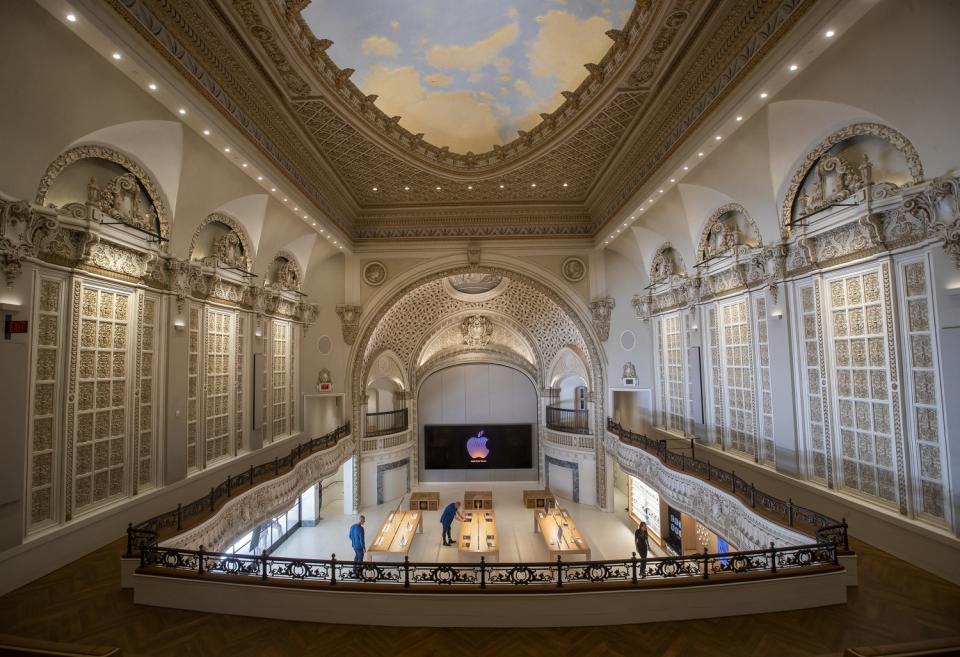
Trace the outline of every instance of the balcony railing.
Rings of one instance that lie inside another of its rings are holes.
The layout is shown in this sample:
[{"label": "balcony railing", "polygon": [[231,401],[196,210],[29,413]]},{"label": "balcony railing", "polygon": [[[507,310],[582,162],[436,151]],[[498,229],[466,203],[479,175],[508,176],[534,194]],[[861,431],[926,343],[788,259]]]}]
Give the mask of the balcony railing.
[{"label": "balcony railing", "polygon": [[752,510],[761,516],[816,537],[818,544],[833,544],[843,553],[849,552],[847,525],[845,519],[837,520],[808,508],[793,503],[792,499],[783,500],[760,490],[731,471],[726,471],[707,462],[668,449],[666,440],[654,440],[626,429],[608,418],[606,431],[618,437],[623,444],[642,449],[655,456],[667,466],[710,483],[715,487],[726,490],[750,506]]},{"label": "balcony railing", "polygon": [[366,426],[365,437],[376,437],[404,431],[408,428],[408,409],[404,408],[398,410],[376,413],[366,413]]},{"label": "balcony railing", "polygon": [[248,491],[256,485],[277,477],[293,469],[299,461],[315,453],[332,448],[343,438],[350,434],[350,422],[331,432],[296,446],[287,455],[262,463],[236,475],[227,476],[224,482],[210,489],[210,493],[186,505],[178,504],[177,508],[160,514],[138,524],[128,526],[128,536],[127,555],[133,555],[147,547],[156,546],[163,535],[173,535],[199,522],[215,513],[220,500]]},{"label": "balcony railing", "polygon": [[546,423],[547,427],[559,431],[581,434],[590,434],[589,421],[589,412],[586,410],[580,410],[565,408],[554,406],[546,406]]}]

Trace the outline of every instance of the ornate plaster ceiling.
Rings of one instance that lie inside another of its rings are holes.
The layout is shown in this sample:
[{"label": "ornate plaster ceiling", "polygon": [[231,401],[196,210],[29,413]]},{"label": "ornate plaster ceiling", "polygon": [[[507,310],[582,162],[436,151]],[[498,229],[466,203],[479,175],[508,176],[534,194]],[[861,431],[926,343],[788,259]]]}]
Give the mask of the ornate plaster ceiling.
[{"label": "ornate plaster ceiling", "polygon": [[315,35],[322,35],[334,41],[326,53],[340,65],[357,70],[351,78],[364,93],[377,95],[376,106],[390,116],[401,115],[399,125],[414,133],[423,133],[426,141],[462,153],[487,151],[513,139],[519,130],[528,130],[541,122],[540,114],[552,112],[565,101],[560,91],[576,89],[589,74],[583,63],[600,61],[612,43],[605,32],[624,25],[634,5],[633,0],[583,0],[576,2],[549,0],[461,0],[452,5],[448,0],[419,0],[402,4],[386,4],[379,0],[313,0],[301,14]]},{"label": "ornate plaster ceiling", "polygon": [[[612,217],[724,95],[780,39],[815,0],[639,0],[619,28],[606,32],[609,47],[599,60],[584,63],[586,76],[576,89],[560,89],[564,101],[510,141],[479,152],[457,152],[407,128],[402,116],[383,112],[384,102],[353,82],[354,70],[334,62],[336,51],[330,34],[314,32],[325,24],[310,17],[335,3],[344,17],[373,1],[346,2],[295,0],[108,0],[113,8],[196,87],[337,224],[356,239],[498,236],[589,236]],[[489,1],[491,16],[513,20],[507,4]],[[466,30],[444,45],[477,44]],[[403,23],[416,13],[406,8],[395,17],[383,17]],[[372,73],[356,77],[362,86]],[[611,14],[621,5],[611,0]]]}]

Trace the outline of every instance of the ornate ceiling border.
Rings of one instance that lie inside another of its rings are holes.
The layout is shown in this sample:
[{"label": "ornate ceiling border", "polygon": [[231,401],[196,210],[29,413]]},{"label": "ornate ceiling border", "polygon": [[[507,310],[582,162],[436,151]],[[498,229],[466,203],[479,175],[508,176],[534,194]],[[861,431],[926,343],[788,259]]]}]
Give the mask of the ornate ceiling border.
[{"label": "ornate ceiling border", "polygon": [[721,26],[711,33],[725,38],[714,38],[697,50],[698,55],[686,68],[685,74],[674,79],[669,96],[657,102],[659,109],[655,116],[634,128],[651,138],[636,141],[610,165],[610,170],[615,169],[620,173],[594,189],[589,204],[594,221],[594,228],[599,231],[639,189],[656,170],[708,116],[711,110],[719,104],[806,13],[817,0],[736,0],[731,8],[719,13],[723,18]]},{"label": "ornate ceiling border", "polygon": [[[168,62],[236,128],[242,132],[258,150],[287,175],[288,179],[342,230],[350,234],[353,224],[346,219],[351,214],[337,191],[329,187],[320,187],[313,182],[325,179],[331,173],[318,171],[315,162],[307,157],[298,136],[292,133],[284,120],[274,111],[260,88],[244,72],[221,39],[210,31],[198,7],[207,5],[185,0],[107,0],[112,9]],[[221,18],[220,25],[229,30],[229,22]],[[239,35],[233,33],[233,38],[239,42]]]}]

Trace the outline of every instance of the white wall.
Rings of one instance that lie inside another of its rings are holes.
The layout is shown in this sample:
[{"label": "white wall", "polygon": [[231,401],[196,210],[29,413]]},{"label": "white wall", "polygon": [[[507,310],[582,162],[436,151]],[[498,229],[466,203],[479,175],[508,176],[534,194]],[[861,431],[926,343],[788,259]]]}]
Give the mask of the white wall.
[{"label": "white wall", "polygon": [[[423,428],[429,424],[471,424],[475,423],[520,424],[533,424],[532,448],[533,452],[532,462],[536,463],[538,408],[537,394],[530,380],[520,371],[502,365],[472,363],[458,365],[438,371],[427,378],[419,389],[417,401],[419,454],[423,453]],[[537,468],[523,469],[473,471],[459,470],[425,470],[421,461],[419,468],[421,481],[537,480]]]}]

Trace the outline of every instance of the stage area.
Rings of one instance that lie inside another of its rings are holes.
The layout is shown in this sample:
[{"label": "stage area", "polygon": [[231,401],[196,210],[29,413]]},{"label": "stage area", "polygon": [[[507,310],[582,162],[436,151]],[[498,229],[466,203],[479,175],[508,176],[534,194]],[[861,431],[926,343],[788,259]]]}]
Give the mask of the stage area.
[{"label": "stage area", "polygon": [[[462,560],[456,547],[442,547],[440,513],[449,502],[463,499],[464,490],[493,490],[493,502],[500,544],[500,562],[528,561],[548,561],[550,557],[542,535],[534,532],[533,510],[523,507],[522,490],[541,488],[536,482],[485,483],[480,486],[475,482],[467,485],[431,483],[414,489],[440,492],[440,511],[423,511],[423,533],[415,535],[409,554],[410,561],[427,562],[457,562]],[[637,525],[628,517],[626,496],[618,490],[615,494],[615,512],[603,512],[592,506],[578,504],[558,497],[560,506],[567,509],[591,549],[591,558],[595,560],[627,558],[634,550],[633,534]],[[277,556],[329,559],[332,553],[339,559],[351,559],[353,554],[348,536],[349,527],[356,521],[357,516],[343,514],[342,500],[336,500],[323,507],[321,517],[316,526],[299,528],[273,552]],[[386,516],[399,506],[407,508],[410,496],[409,492],[402,500],[398,499],[380,505],[365,507],[360,511],[366,518],[365,531],[368,548]],[[649,557],[665,556],[651,534]],[[454,540],[459,535],[460,523],[455,521],[452,530]],[[571,557],[580,561],[584,557]]]}]

